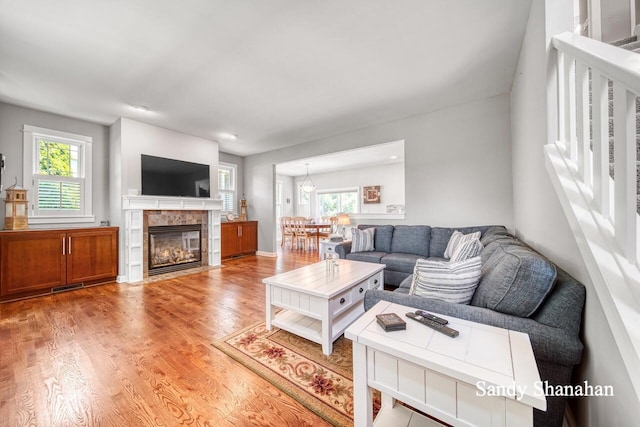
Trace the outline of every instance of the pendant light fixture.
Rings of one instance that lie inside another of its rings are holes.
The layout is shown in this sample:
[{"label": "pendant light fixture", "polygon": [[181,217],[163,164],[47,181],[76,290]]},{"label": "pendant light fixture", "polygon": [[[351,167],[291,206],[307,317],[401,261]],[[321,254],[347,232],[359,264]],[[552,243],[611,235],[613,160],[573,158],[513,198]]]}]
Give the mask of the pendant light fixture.
[{"label": "pendant light fixture", "polygon": [[304,179],[300,185],[301,190],[306,193],[310,193],[312,191],[316,188],[309,175],[308,163],[305,163],[307,169],[307,173]]}]

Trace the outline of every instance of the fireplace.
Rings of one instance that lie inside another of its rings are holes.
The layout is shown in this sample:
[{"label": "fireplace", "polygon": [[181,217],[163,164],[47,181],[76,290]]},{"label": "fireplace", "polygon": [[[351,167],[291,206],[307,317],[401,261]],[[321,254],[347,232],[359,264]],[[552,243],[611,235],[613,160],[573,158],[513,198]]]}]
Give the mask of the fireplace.
[{"label": "fireplace", "polygon": [[154,275],[201,266],[202,265],[201,254],[202,241],[201,240],[201,224],[194,224],[192,225],[148,226],[148,275]]}]

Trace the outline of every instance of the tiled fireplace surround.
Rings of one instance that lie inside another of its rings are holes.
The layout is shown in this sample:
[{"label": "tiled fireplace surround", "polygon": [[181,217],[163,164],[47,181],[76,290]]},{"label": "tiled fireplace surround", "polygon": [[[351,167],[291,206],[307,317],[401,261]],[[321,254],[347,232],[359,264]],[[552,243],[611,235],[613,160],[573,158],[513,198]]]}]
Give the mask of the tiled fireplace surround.
[{"label": "tiled fireplace surround", "polygon": [[[149,226],[188,225],[195,225],[200,224],[201,242],[200,250],[202,254],[208,254],[208,213],[205,211],[185,211],[163,210],[143,210],[143,277],[147,279],[148,275],[149,266],[149,238],[148,230]],[[208,266],[208,260],[206,256],[202,256],[201,265]]]},{"label": "tiled fireplace surround", "polygon": [[118,282],[135,282],[143,280],[148,277],[148,226],[171,225],[201,224],[202,252],[202,265],[216,266],[220,265],[220,221],[221,201],[214,199],[201,199],[166,197],[142,196],[124,196],[122,205],[123,211],[123,218],[121,230],[121,266]]}]

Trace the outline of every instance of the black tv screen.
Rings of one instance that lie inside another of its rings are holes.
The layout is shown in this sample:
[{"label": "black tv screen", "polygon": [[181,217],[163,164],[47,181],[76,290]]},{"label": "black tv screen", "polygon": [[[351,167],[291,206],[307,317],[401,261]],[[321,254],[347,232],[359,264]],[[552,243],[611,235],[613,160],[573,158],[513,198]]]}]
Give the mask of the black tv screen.
[{"label": "black tv screen", "polygon": [[184,197],[199,197],[210,198],[210,169],[209,165],[195,163],[141,154],[142,190],[143,195],[177,196]]}]

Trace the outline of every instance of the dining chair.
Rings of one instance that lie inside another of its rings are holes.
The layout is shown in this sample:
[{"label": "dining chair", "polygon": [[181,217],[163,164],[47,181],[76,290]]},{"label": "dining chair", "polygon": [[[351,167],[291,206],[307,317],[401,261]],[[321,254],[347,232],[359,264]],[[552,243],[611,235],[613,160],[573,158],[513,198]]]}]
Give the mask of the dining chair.
[{"label": "dining chair", "polygon": [[288,238],[291,244],[291,249],[293,249],[294,242],[295,236],[295,231],[293,227],[293,218],[289,216],[284,216],[280,218],[282,239],[281,240],[281,246],[285,245]]},{"label": "dining chair", "polygon": [[301,246],[306,250],[308,246],[309,242],[313,241],[315,236],[312,236],[313,233],[308,231],[307,226],[308,222],[307,218],[303,217],[294,217],[293,220],[294,234],[296,242],[297,248],[301,241],[305,243]]},{"label": "dining chair", "polygon": [[327,238],[332,234],[334,233],[334,229],[337,225],[337,217],[335,216],[324,216],[326,217],[322,217],[322,223],[325,224],[330,224],[331,226],[330,228],[317,231],[320,238]]}]

